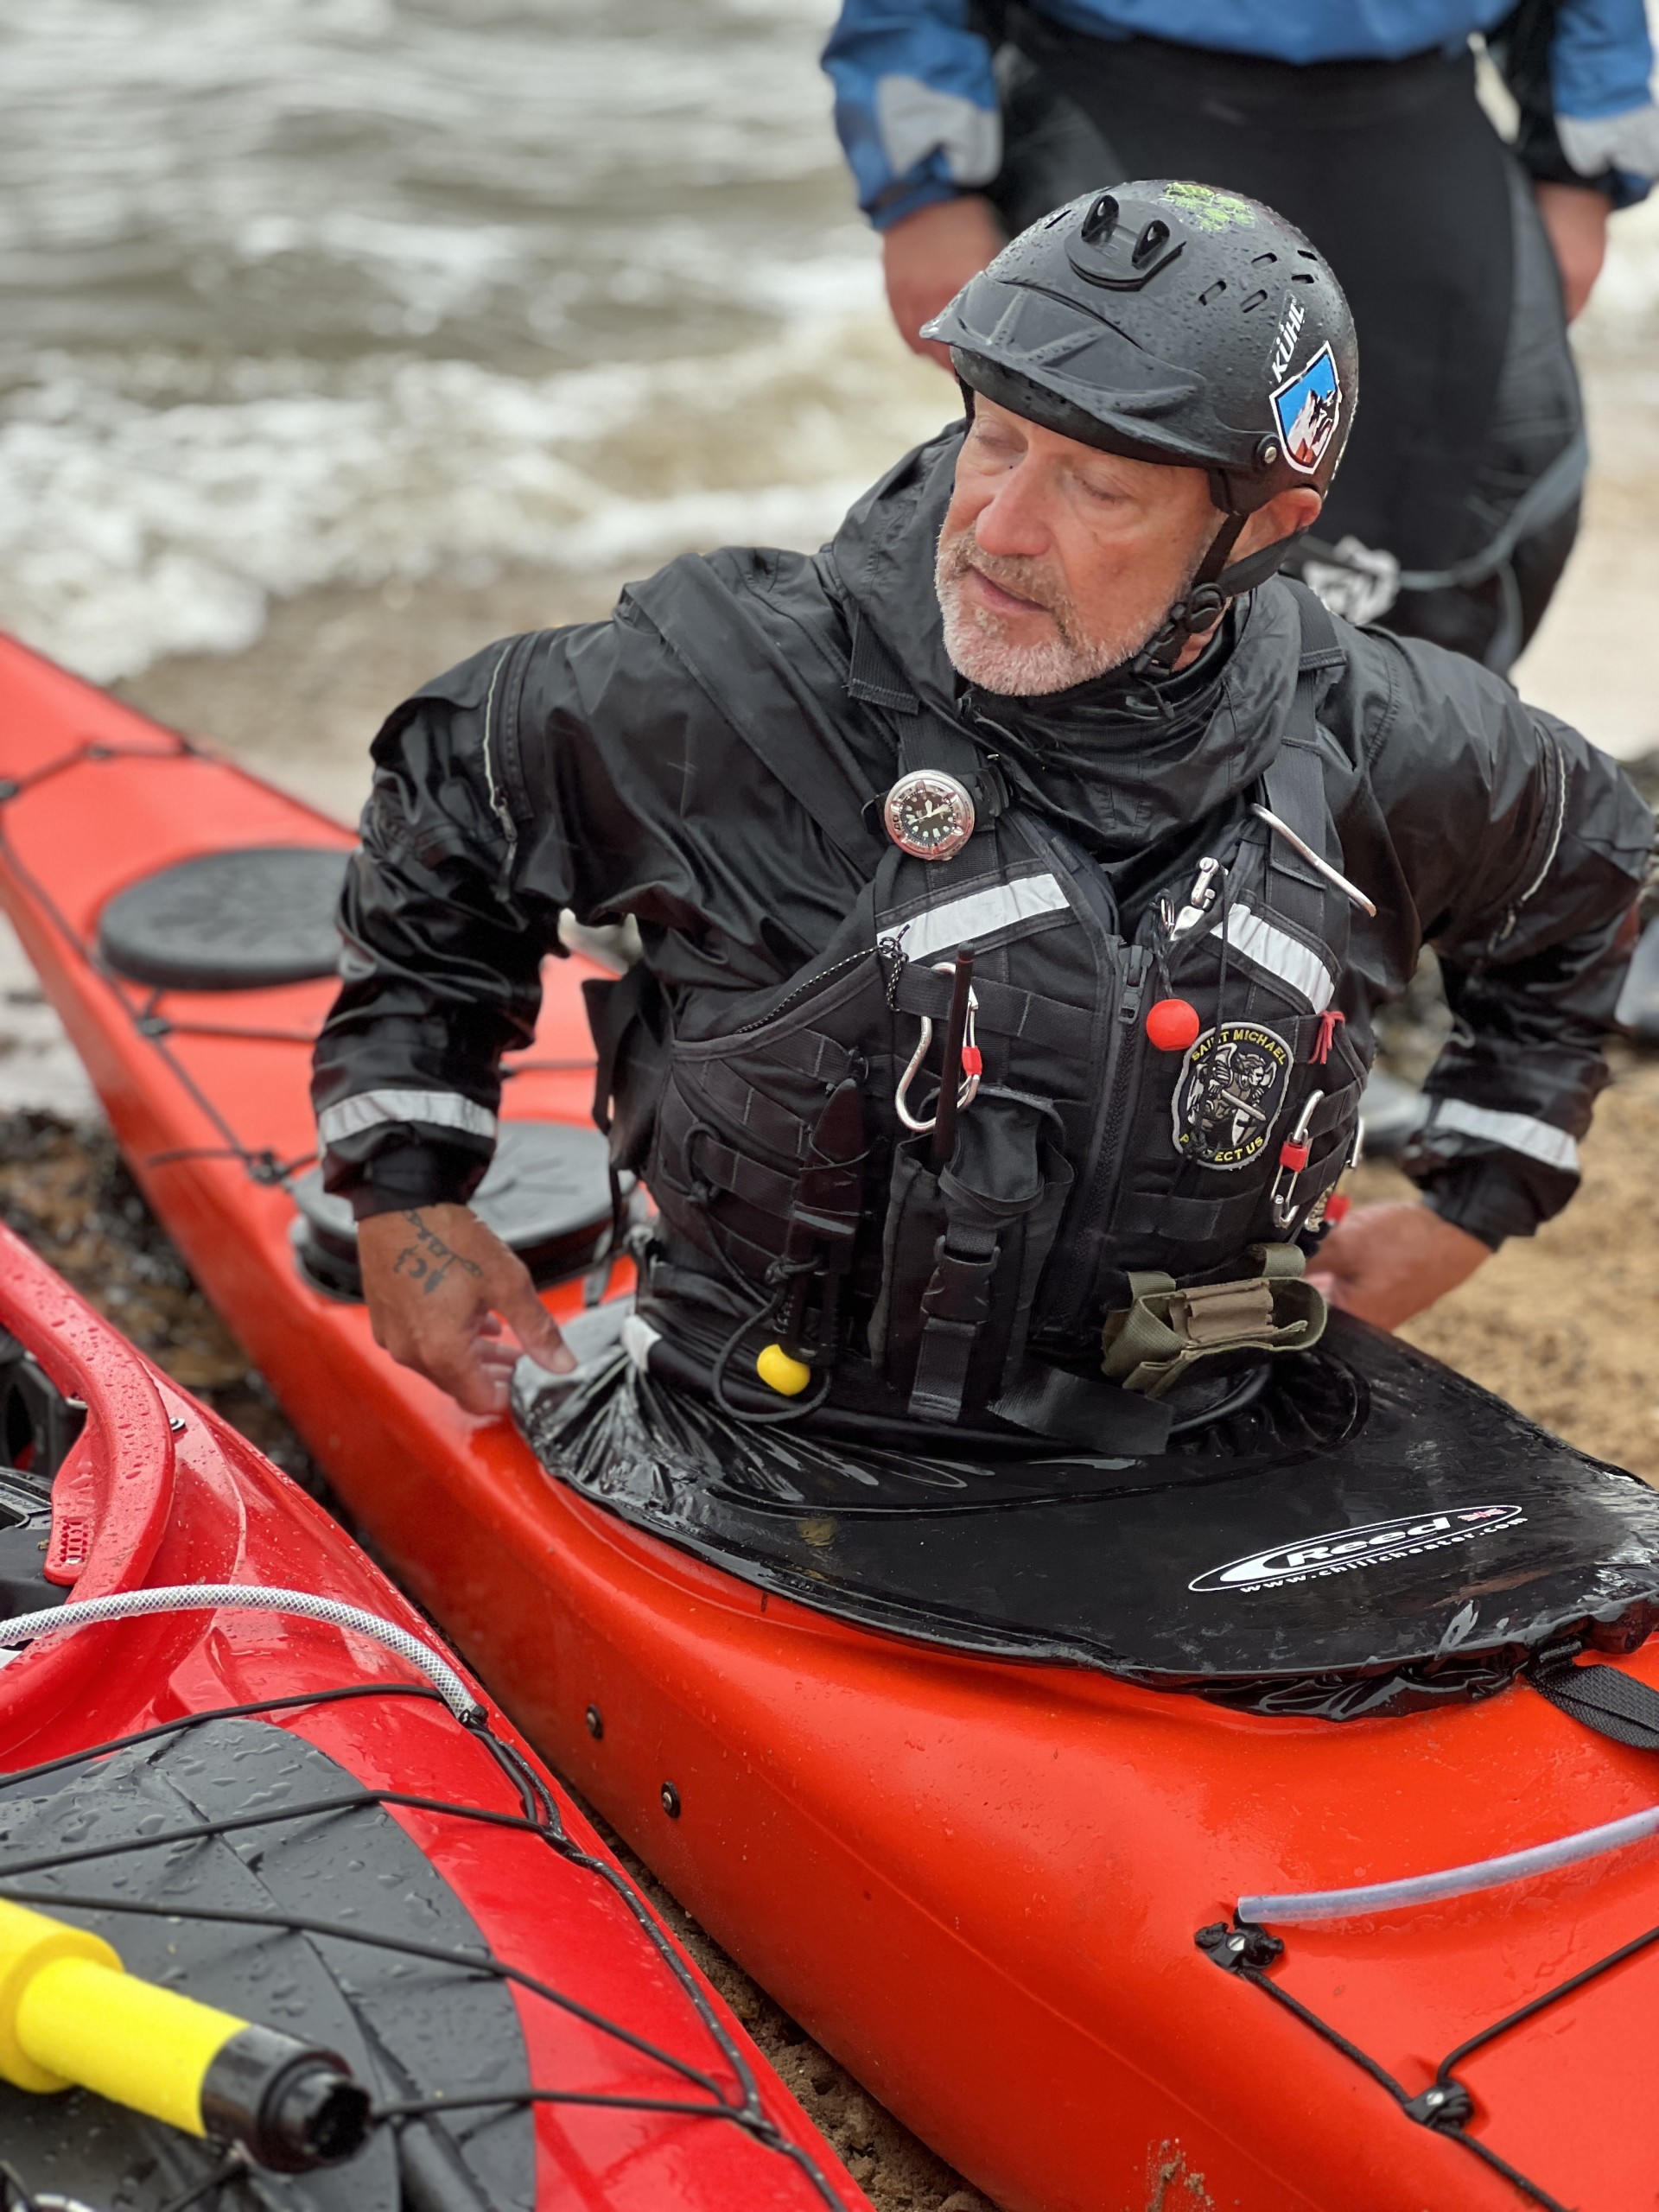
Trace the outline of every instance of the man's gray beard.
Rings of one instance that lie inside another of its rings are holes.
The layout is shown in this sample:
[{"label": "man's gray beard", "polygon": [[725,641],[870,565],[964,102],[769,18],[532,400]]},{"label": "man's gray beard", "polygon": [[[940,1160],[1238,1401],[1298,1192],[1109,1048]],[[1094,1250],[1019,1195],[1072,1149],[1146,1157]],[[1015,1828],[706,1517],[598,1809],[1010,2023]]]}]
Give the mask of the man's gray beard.
[{"label": "man's gray beard", "polygon": [[[1038,697],[1059,693],[1103,675],[1133,659],[1163,627],[1164,613],[1138,626],[1090,634],[1069,597],[1057,598],[1052,583],[1033,575],[1033,563],[1013,558],[988,556],[977,547],[970,528],[947,539],[942,531],[936,563],[936,590],[941,609],[945,651],[957,672],[984,690],[1001,696]],[[1052,616],[1057,634],[1042,645],[1018,647],[1002,637],[998,619],[990,610],[964,602],[962,591],[963,575],[971,567],[1023,597],[1035,599]]]}]

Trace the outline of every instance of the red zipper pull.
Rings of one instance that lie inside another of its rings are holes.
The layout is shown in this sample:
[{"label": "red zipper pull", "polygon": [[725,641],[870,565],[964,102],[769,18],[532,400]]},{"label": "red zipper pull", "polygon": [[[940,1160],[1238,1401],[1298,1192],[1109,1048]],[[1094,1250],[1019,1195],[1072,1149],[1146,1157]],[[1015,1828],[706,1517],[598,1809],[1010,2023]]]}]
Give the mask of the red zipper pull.
[{"label": "red zipper pull", "polygon": [[1320,1014],[1319,1032],[1310,1058],[1311,1065],[1323,1065],[1327,1063],[1337,1026],[1345,1022],[1345,1014],[1339,1010],[1332,1007]]}]

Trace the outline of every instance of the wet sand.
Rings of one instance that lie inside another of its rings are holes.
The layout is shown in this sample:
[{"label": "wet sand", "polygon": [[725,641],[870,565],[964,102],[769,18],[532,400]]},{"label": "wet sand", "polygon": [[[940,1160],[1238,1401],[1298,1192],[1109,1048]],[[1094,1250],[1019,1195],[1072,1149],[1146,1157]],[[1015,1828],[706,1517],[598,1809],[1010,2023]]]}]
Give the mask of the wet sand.
[{"label": "wet sand", "polygon": [[[1619,1048],[1616,1078],[1585,1149],[1586,1185],[1576,1205],[1535,1240],[1510,1246],[1470,1284],[1404,1333],[1583,1447],[1659,1480],[1659,1060]],[[389,707],[435,671],[515,630],[603,614],[621,578],[606,575],[576,585],[518,570],[474,586],[416,582],[315,594],[277,607],[261,641],[240,656],[166,660],[119,689],[137,703],[346,819],[353,816],[367,785],[367,743]],[[245,1357],[206,1305],[121,1166],[72,1057],[0,924],[0,1212],[180,1382],[203,1395],[308,1485],[320,1479]],[[1659,747],[1650,613],[1659,591],[1659,376],[1629,358],[1592,371],[1589,384],[1601,465],[1591,485],[1585,537],[1544,631],[1519,673],[1522,690],[1624,757]],[[984,2201],[896,2123],[728,1961],[641,1869],[642,1878],[882,2212],[989,2212]],[[1357,1196],[1402,1196],[1408,1187],[1387,1166],[1365,1167]],[[1152,2177],[1148,2207],[1162,2202],[1162,2183]]]}]

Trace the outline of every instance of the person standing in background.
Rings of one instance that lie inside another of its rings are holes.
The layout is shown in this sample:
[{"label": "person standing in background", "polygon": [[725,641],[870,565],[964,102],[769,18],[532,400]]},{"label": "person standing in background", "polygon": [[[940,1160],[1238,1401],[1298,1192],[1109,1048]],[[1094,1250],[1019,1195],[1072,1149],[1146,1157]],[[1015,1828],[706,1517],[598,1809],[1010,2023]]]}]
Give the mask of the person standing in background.
[{"label": "person standing in background", "polygon": [[[836,124],[866,212],[882,235],[888,299],[902,336],[924,353],[920,329],[1017,232],[1052,207],[1122,176],[1180,177],[1236,190],[1278,208],[1328,256],[1352,303],[1366,365],[1366,404],[1338,488],[1289,567],[1347,618],[1429,638],[1506,673],[1541,621],[1575,538],[1586,454],[1580,391],[1565,332],[1600,271],[1609,212],[1644,198],[1659,168],[1659,116],[1649,87],[1654,56],[1641,0],[845,0],[823,59],[835,86]],[[1477,36],[1502,72],[1519,113],[1514,147],[1506,147],[1477,98]]]}]

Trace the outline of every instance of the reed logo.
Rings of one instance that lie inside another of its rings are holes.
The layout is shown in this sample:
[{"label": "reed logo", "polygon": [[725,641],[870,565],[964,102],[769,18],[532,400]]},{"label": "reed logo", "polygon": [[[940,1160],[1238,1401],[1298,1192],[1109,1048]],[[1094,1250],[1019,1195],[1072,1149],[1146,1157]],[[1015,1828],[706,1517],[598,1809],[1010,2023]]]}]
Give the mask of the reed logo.
[{"label": "reed logo", "polygon": [[1340,1529],[1253,1553],[1198,1575],[1187,1585],[1192,1592],[1249,1591],[1273,1585],[1326,1577],[1461,1543],[1524,1522],[1522,1510],[1510,1504],[1492,1504],[1423,1514]]}]

